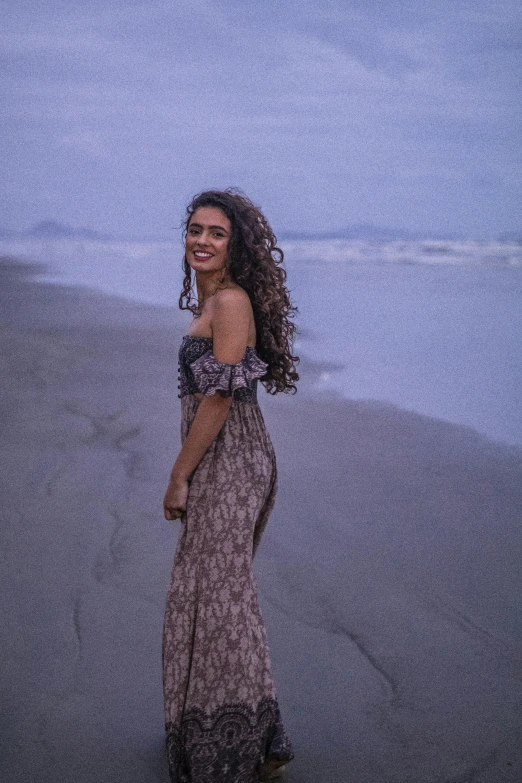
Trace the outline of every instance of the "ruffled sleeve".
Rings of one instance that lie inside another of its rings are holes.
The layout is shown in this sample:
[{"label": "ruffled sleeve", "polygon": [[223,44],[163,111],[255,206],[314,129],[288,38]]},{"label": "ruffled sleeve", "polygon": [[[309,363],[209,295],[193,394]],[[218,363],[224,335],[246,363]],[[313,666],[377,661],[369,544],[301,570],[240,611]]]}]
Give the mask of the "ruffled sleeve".
[{"label": "ruffled sleeve", "polygon": [[264,376],[269,366],[259,358],[253,348],[248,347],[244,357],[240,362],[233,364],[219,362],[214,356],[210,349],[190,365],[198,390],[206,396],[211,396],[219,390],[224,391],[227,396],[232,396],[235,390],[243,387],[252,388],[253,381]]}]

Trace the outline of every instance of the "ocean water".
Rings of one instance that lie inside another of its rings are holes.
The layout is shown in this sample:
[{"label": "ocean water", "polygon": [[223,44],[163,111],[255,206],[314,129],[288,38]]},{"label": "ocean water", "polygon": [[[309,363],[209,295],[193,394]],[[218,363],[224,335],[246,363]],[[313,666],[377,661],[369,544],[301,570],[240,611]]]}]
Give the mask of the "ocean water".
[{"label": "ocean water", "polygon": [[[284,245],[289,288],[299,309],[297,353],[321,363],[321,372],[306,393],[386,401],[414,411],[473,427],[490,438],[522,446],[522,244],[512,242],[373,242],[332,240],[316,242],[289,242]],[[177,307],[181,278],[181,244],[174,242],[111,242],[68,240],[15,240],[0,242],[0,252],[45,263],[48,271],[40,277],[58,284],[85,285],[138,301]]]}]

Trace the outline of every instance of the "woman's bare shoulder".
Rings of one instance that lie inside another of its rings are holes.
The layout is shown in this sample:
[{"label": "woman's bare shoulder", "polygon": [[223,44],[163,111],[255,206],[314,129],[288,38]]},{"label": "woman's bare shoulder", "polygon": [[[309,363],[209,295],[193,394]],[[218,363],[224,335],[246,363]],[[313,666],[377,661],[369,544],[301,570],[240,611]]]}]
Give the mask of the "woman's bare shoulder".
[{"label": "woman's bare shoulder", "polygon": [[216,292],[215,299],[217,304],[223,306],[232,306],[239,305],[242,303],[250,303],[249,297],[246,291],[239,285],[235,284],[235,285],[220,289]]},{"label": "woman's bare shoulder", "polygon": [[218,290],[213,298],[213,314],[219,316],[219,315],[248,314],[252,313],[252,306],[248,295],[245,290],[238,286],[233,286]]},{"label": "woman's bare shoulder", "polygon": [[238,286],[233,286],[219,290],[214,296],[211,316],[210,320],[215,346],[221,348],[220,342],[224,341],[228,344],[237,343],[239,353],[244,352],[244,344],[253,338],[252,332],[255,330],[252,307],[247,293]]}]

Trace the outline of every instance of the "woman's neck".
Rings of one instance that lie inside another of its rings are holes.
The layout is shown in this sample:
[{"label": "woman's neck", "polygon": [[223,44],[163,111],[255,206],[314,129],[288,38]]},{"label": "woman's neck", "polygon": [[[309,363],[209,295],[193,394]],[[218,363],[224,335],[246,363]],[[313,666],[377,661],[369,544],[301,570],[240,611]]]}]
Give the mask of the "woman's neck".
[{"label": "woman's neck", "polygon": [[206,300],[215,294],[217,290],[224,288],[231,282],[230,276],[223,270],[219,270],[207,274],[199,272],[196,273],[196,287],[199,305],[202,306]]}]

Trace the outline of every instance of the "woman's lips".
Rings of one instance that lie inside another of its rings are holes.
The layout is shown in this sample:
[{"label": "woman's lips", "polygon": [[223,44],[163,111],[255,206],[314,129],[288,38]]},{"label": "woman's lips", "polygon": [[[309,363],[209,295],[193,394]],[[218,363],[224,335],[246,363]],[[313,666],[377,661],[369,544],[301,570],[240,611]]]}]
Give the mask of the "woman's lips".
[{"label": "woman's lips", "polygon": [[206,253],[202,251],[194,251],[194,255],[196,259],[202,260],[206,260],[212,257],[212,253]]}]

